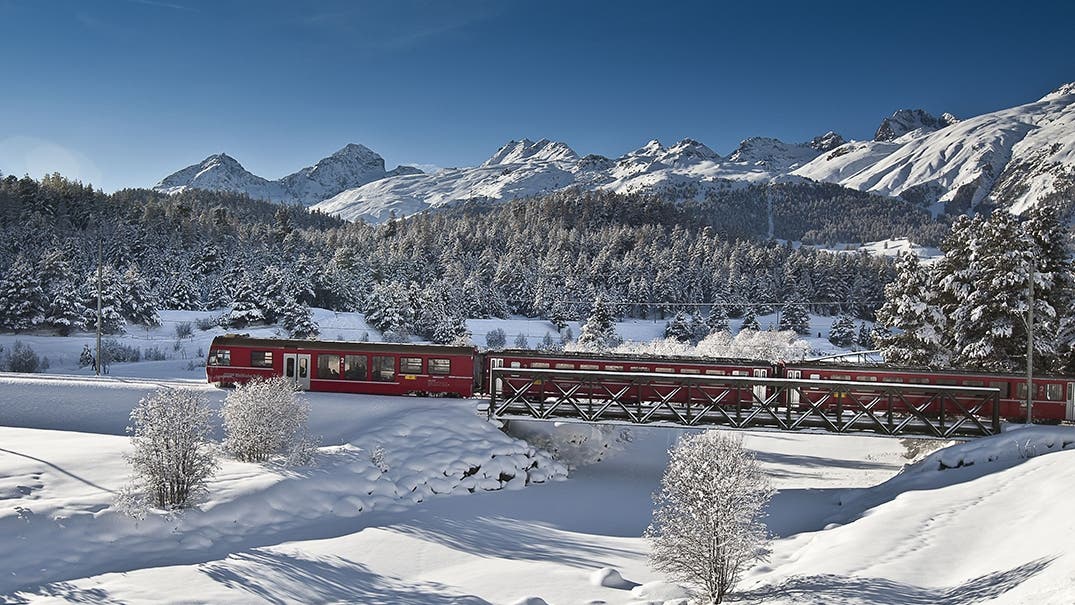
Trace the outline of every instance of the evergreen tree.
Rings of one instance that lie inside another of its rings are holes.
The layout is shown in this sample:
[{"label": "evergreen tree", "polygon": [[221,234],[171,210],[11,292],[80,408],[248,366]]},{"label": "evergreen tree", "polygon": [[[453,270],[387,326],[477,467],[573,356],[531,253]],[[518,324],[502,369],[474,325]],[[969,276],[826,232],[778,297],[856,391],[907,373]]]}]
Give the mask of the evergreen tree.
[{"label": "evergreen tree", "polygon": [[161,325],[160,319],[157,310],[157,301],[151,292],[148,284],[136,267],[132,265],[124,274],[120,285],[121,291],[121,314],[131,322],[149,327],[153,327]]},{"label": "evergreen tree", "polygon": [[471,334],[466,324],[465,318],[460,313],[451,313],[442,320],[433,332],[432,341],[437,344],[468,345]]},{"label": "evergreen tree", "polygon": [[551,333],[546,332],[539,345],[538,349],[544,351],[552,351],[558,349]]},{"label": "evergreen tree", "polygon": [[683,342],[691,342],[693,335],[692,330],[688,318],[686,314],[681,311],[676,313],[672,320],[667,323],[664,334],[665,338],[671,338]]},{"label": "evergreen tree", "polygon": [[720,332],[729,332],[729,327],[727,313],[723,305],[714,304],[711,309],[707,318],[708,334],[712,334]]},{"label": "evergreen tree", "polygon": [[517,349],[529,349],[527,336],[521,332],[517,334],[514,340],[513,346]]},{"label": "evergreen tree", "polygon": [[607,304],[602,297],[598,297],[594,303],[589,316],[579,335],[578,342],[582,346],[592,347],[598,350],[606,350],[619,344],[620,339],[615,330],[614,320]]},{"label": "evergreen tree", "polygon": [[82,296],[85,313],[83,320],[86,329],[94,332],[97,328],[97,311],[98,291],[100,288],[101,314],[101,329],[103,333],[108,334],[121,333],[125,331],[125,321],[121,313],[122,305],[122,295],[119,275],[112,266],[107,265],[102,268],[99,285],[97,271],[93,271],[88,275],[83,287]]},{"label": "evergreen tree", "polygon": [[811,332],[810,323],[810,317],[805,302],[800,297],[796,296],[784,305],[781,314],[778,329],[782,331],[789,330],[801,335],[807,335]]},{"label": "evergreen tree", "polygon": [[249,275],[244,273],[239,280],[235,287],[233,300],[230,311],[224,317],[224,322],[230,327],[243,328],[253,323],[263,322],[265,317],[260,307],[259,297],[253,287]]},{"label": "evergreen tree", "polygon": [[878,312],[874,333],[875,346],[880,349],[886,362],[896,365],[925,366],[936,366],[943,365],[947,356],[942,351],[945,341],[944,333],[947,329],[947,321],[940,307],[940,299],[930,270],[920,264],[918,258],[912,254],[904,254],[896,259],[896,279],[885,288],[885,303]]},{"label": "evergreen tree", "polygon": [[292,298],[285,301],[284,306],[280,309],[279,318],[282,326],[288,333],[291,338],[308,339],[315,337],[320,333],[318,324],[313,321],[312,313],[309,307]]},{"label": "evergreen tree", "polygon": [[830,328],[828,340],[834,345],[841,347],[849,347],[854,343],[856,334],[854,319],[848,315],[841,315],[834,320]]},{"label": "evergreen tree", "polygon": [[190,273],[185,268],[177,272],[172,274],[170,281],[171,285],[166,298],[166,302],[167,308],[174,310],[196,310],[200,307],[199,300],[199,293]]},{"label": "evergreen tree", "polygon": [[871,329],[867,326],[866,322],[860,322],[860,325],[856,342],[857,345],[863,349],[868,350],[875,348]]},{"label": "evergreen tree", "polygon": [[753,306],[746,306],[743,316],[743,322],[740,328],[740,333],[746,330],[757,331],[761,331],[755,314],[755,310]]},{"label": "evergreen tree", "polygon": [[19,331],[30,329],[42,323],[45,318],[44,294],[36,277],[34,267],[24,258],[20,257],[8,270],[0,281],[0,330]]},{"label": "evergreen tree", "polygon": [[62,336],[66,336],[85,327],[85,317],[87,310],[82,301],[78,287],[73,281],[64,283],[57,283],[46,305],[44,316],[44,325],[53,329]]}]

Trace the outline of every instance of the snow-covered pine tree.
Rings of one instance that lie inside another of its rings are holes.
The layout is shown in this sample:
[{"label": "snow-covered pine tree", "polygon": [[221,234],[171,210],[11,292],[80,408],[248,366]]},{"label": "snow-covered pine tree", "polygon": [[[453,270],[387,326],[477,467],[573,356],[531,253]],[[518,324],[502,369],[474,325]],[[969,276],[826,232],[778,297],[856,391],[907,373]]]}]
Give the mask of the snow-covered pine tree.
[{"label": "snow-covered pine tree", "polygon": [[920,264],[916,255],[908,253],[900,255],[896,261],[896,275],[894,281],[885,287],[885,302],[876,315],[877,319],[874,331],[874,343],[887,363],[897,365],[924,366],[943,366],[948,356],[942,350],[946,340],[947,320],[940,307],[940,299],[936,287],[937,279],[932,275],[930,269]]},{"label": "snow-covered pine tree", "polygon": [[170,286],[165,301],[166,308],[174,310],[197,310],[200,306],[198,289],[188,269],[184,266],[171,275],[169,280]]},{"label": "snow-covered pine tree", "polygon": [[468,345],[471,334],[466,324],[465,318],[459,313],[450,313],[434,328],[431,341],[437,344]]},{"label": "snow-covered pine tree", "polygon": [[743,315],[743,322],[740,328],[740,332],[747,330],[754,331],[759,331],[760,329],[756,316],[754,306],[746,306]]},{"label": "snow-covered pine tree", "polygon": [[691,342],[693,335],[688,317],[683,311],[679,311],[675,315],[666,325],[664,333],[665,338],[671,338],[683,342]]},{"label": "snow-covered pine tree", "polygon": [[854,319],[848,315],[839,315],[833,322],[830,328],[828,340],[834,345],[842,347],[849,347],[854,343],[856,334]]},{"label": "snow-covered pine tree", "polygon": [[727,312],[722,297],[711,307],[707,320],[708,334],[714,334],[720,332],[729,332],[729,325]]},{"label": "snow-covered pine tree", "polygon": [[279,319],[283,328],[287,331],[291,338],[308,339],[315,337],[320,333],[318,324],[313,320],[313,316],[310,308],[294,299],[289,297],[284,303],[279,312]]},{"label": "snow-covered pine tree", "polygon": [[136,267],[132,264],[124,274],[120,285],[121,291],[121,307],[120,311],[129,322],[149,327],[155,327],[161,324],[157,309],[158,301],[152,293],[148,284]]},{"label": "snow-covered pine tree", "polygon": [[[122,296],[119,273],[111,266],[107,265],[102,268],[100,282],[101,304],[101,329],[104,334],[124,333],[126,322],[121,314],[122,302]],[[86,277],[82,290],[82,298],[85,311],[83,322],[87,330],[94,331],[97,327],[98,271],[91,271]]]},{"label": "snow-covered pine tree", "polygon": [[505,331],[501,328],[495,328],[486,334],[486,346],[490,349],[496,350],[505,348],[506,344],[506,336]]},{"label": "snow-covered pine tree", "polygon": [[241,329],[253,323],[263,322],[265,318],[260,306],[260,299],[248,274],[244,272],[235,285],[233,299],[229,312],[224,316],[223,321],[227,326]]},{"label": "snow-covered pine tree", "polygon": [[406,340],[406,335],[410,333],[414,317],[414,312],[407,289],[401,284],[397,282],[388,282],[375,285],[370,292],[366,305],[366,322],[384,333],[390,332],[400,338]]},{"label": "snow-covered pine tree", "polygon": [[614,320],[612,316],[608,305],[602,297],[595,298],[595,300],[589,316],[579,335],[578,344],[582,346],[589,347],[599,350],[607,350],[619,344],[620,339],[615,330]]},{"label": "snow-covered pine tree", "polygon": [[1065,328],[1075,316],[1075,273],[1073,269],[1070,246],[1072,241],[1071,218],[1070,212],[1063,212],[1053,204],[1040,203],[1027,212],[1023,226],[1026,235],[1034,245],[1036,276],[1034,287],[1035,291],[1035,339],[1035,365],[1040,371],[1065,372],[1068,358],[1075,349],[1075,335]]},{"label": "snow-covered pine tree", "polygon": [[691,336],[689,341],[693,344],[697,344],[709,334],[709,327],[706,319],[701,316],[697,310],[691,311],[689,326]]},{"label": "snow-covered pine tree", "polygon": [[513,344],[514,348],[519,349],[529,349],[528,340],[526,334],[521,332],[516,335]]},{"label": "snow-covered pine tree", "polygon": [[25,258],[20,256],[12,265],[0,280],[0,329],[17,332],[33,328],[41,324],[45,317],[45,305],[44,294],[39,284],[34,266]]},{"label": "snow-covered pine tree", "polygon": [[778,328],[781,331],[791,330],[800,335],[806,335],[811,332],[810,323],[810,317],[806,303],[800,296],[794,296],[782,307]]},{"label": "snow-covered pine tree", "polygon": [[856,344],[862,349],[869,350],[874,348],[872,333],[872,330],[867,325],[865,321],[860,322],[858,334],[856,340]]},{"label": "snow-covered pine tree", "polygon": [[557,349],[558,347],[552,336],[551,332],[546,332],[539,345],[538,349],[544,351],[552,351]]}]

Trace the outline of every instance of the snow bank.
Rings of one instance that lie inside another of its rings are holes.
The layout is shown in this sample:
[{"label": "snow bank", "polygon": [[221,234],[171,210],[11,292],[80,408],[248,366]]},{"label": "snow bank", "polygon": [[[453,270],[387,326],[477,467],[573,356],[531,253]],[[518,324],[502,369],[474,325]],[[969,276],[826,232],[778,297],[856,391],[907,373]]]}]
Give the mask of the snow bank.
[{"label": "snow bank", "polygon": [[[459,494],[521,487],[566,478],[567,470],[549,455],[503,433],[474,413],[474,403],[438,399],[394,398],[389,402],[368,398],[351,398],[347,407],[337,409],[335,415],[365,417],[363,426],[354,425],[345,443],[320,448],[314,466],[300,470],[226,461],[209,486],[210,498],[198,508],[176,515],[150,514],[139,521],[126,516],[113,504],[129,473],[122,457],[130,442],[125,436],[0,427],[0,536],[0,570],[0,595],[46,582],[159,565],[207,560],[243,548],[279,542],[281,536],[303,531],[337,536],[357,529],[351,518],[373,510],[396,511],[438,495]],[[380,447],[384,457],[370,455]],[[315,395],[311,403],[316,411],[319,400]]]}]

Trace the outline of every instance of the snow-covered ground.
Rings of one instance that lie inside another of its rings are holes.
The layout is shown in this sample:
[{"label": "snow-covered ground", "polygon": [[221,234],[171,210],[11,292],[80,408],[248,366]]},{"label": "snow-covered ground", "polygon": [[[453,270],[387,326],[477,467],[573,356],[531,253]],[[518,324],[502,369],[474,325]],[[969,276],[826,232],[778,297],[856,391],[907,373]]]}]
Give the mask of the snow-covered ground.
[{"label": "snow-covered ground", "polygon": [[[110,377],[98,378],[72,372],[84,337],[23,336],[18,337],[57,361],[46,375],[0,374],[0,599],[19,602],[518,603],[537,597],[551,604],[661,602],[679,594],[646,564],[647,543],[640,537],[650,519],[651,499],[679,429],[635,428],[631,444],[598,464],[577,468],[563,481],[564,469],[539,450],[501,431],[477,413],[480,401],[311,394],[311,432],[323,438],[315,466],[296,470],[226,460],[201,508],[171,518],[152,514],[140,521],[123,515],[112,503],[127,481],[125,425],[132,405],[159,386],[196,388],[217,405],[228,392],[205,385],[201,368],[189,369],[189,358],[113,365]],[[904,469],[920,443],[866,436],[766,432],[746,433],[744,444],[755,451],[778,489],[766,519],[775,539],[772,557],[746,574],[738,601],[758,603],[1070,603],[1075,577],[1075,521],[1069,505],[1075,495],[1075,451],[1075,428],[1036,426],[942,450]],[[317,312],[325,338],[335,330],[368,331],[360,317]],[[471,321],[475,333],[498,327],[540,338],[533,321],[515,319]],[[662,322],[621,324],[621,334],[657,335]],[[215,331],[196,332],[179,348],[205,349]],[[616,587],[600,584],[614,568],[625,580]],[[369,457],[378,446],[385,451],[384,472]],[[166,322],[183,321],[195,314],[168,313]],[[174,340],[167,323],[156,335]]]}]

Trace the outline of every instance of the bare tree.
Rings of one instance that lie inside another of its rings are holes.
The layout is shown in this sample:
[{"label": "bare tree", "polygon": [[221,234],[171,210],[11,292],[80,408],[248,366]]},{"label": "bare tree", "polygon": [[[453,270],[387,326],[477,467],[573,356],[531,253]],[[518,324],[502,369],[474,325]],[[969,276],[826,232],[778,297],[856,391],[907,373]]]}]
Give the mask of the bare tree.
[{"label": "bare tree", "polygon": [[709,431],[698,435],[685,437],[671,450],[669,463],[661,482],[660,491],[654,496],[655,508],[652,521],[645,534],[652,542],[651,563],[658,570],[685,584],[712,603],[720,603],[735,584],[746,566],[767,555],[767,531],[760,519],[762,510],[774,491],[752,454],[744,450],[739,437],[727,437],[717,431]]},{"label": "bare tree", "polygon": [[134,469],[134,489],[144,495],[160,509],[174,509],[186,507],[206,492],[206,484],[218,467],[215,451],[210,440],[210,410],[208,402],[204,396],[193,390],[161,390],[140,401],[130,414],[131,425],[126,431],[133,436],[134,451],[125,457]]},{"label": "bare tree", "polygon": [[241,461],[252,462],[263,462],[277,455],[286,455],[288,464],[306,464],[311,459],[317,444],[308,437],[307,428],[309,405],[296,391],[294,386],[281,376],[264,380],[253,380],[238,387],[226,397],[220,412],[225,434],[224,446],[227,451]]}]

